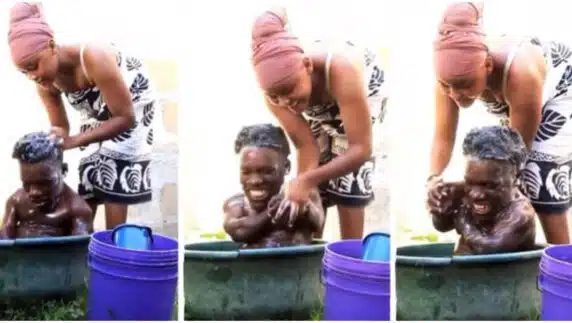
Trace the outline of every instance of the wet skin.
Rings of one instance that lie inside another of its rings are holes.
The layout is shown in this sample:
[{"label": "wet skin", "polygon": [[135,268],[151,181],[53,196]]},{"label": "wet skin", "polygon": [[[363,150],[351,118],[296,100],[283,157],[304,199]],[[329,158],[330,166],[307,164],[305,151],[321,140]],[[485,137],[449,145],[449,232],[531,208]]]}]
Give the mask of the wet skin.
[{"label": "wet skin", "polygon": [[240,166],[241,170],[240,180],[244,191],[225,200],[223,208],[225,216],[224,228],[234,241],[240,243],[243,248],[260,248],[310,244],[314,233],[321,230],[325,220],[318,191],[311,192],[311,202],[293,218],[288,218],[289,212],[278,214],[277,210],[284,197],[280,189],[284,181],[287,169],[286,164],[286,157],[279,152],[270,148],[245,147],[241,152]]},{"label": "wet skin", "polygon": [[485,254],[522,251],[534,248],[535,242],[535,218],[536,214],[528,199],[523,195],[515,184],[516,179],[510,165],[500,162],[488,160],[468,160],[464,182],[444,183],[433,188],[445,194],[445,200],[441,205],[429,204],[434,226],[438,231],[447,232],[455,229],[460,236],[459,240],[455,249],[455,254]]},{"label": "wet skin", "polygon": [[63,182],[63,176],[54,163],[50,162],[42,162],[34,164],[21,163],[20,168],[23,187],[19,189],[7,200],[4,218],[0,230],[0,239],[10,239],[32,237],[50,237],[91,234],[93,230],[92,212],[89,206],[82,198]]}]

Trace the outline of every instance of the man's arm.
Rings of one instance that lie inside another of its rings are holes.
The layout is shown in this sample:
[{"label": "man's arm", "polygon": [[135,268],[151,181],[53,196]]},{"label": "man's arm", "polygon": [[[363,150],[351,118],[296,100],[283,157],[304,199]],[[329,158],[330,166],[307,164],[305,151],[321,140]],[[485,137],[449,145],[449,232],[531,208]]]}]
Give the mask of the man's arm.
[{"label": "man's arm", "polygon": [[18,218],[16,209],[17,199],[13,194],[7,201],[5,207],[5,212],[0,229],[0,239],[15,239],[17,236],[17,226]]},{"label": "man's arm", "polygon": [[71,235],[88,235],[93,233],[93,214],[91,208],[87,205],[83,205],[75,208],[72,212],[72,222]]},{"label": "man's arm", "polygon": [[223,227],[227,234],[229,234],[234,242],[245,242],[258,241],[262,236],[263,229],[270,223],[270,218],[266,212],[259,214],[245,210],[243,198],[242,194],[240,195],[234,196],[225,201],[223,206],[224,218]]},{"label": "man's arm", "polygon": [[503,218],[496,223],[490,233],[484,233],[470,223],[464,218],[459,218],[462,222],[461,226],[462,234],[465,240],[475,252],[480,254],[515,251],[520,245],[529,240],[534,244],[535,234],[535,212],[530,203],[516,202],[514,206],[509,208],[503,215]]}]

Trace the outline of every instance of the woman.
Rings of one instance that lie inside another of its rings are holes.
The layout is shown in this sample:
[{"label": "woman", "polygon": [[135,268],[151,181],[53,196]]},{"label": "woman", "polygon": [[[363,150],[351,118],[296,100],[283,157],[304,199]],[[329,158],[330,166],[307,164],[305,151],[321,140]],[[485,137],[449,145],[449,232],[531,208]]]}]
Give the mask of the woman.
[{"label": "woman", "polygon": [[[63,150],[79,148],[86,154],[80,161],[79,172],[80,182],[78,192],[90,205],[95,216],[98,205],[103,203],[105,207],[106,226],[109,230],[126,221],[128,205],[150,201],[151,197],[150,166],[150,157],[153,135],[152,124],[155,100],[145,69],[140,61],[110,46],[97,46],[89,44],[73,45],[62,45],[55,42],[53,32],[46,21],[39,4],[18,3],[11,9],[8,39],[12,60],[18,69],[36,83],[37,92],[46,109],[52,128],[52,133],[63,138]],[[69,124],[62,97],[62,93],[73,108],[81,113],[82,121],[79,135],[69,135]]]},{"label": "woman", "polygon": [[567,213],[571,203],[570,188],[570,168],[572,164],[572,124],[569,120],[572,115],[572,68],[570,64],[572,52],[567,46],[559,43],[545,43],[535,39],[486,39],[479,22],[482,9],[471,3],[457,3],[448,7],[439,26],[439,33],[434,45],[434,61],[437,78],[436,97],[436,122],[431,154],[430,171],[428,182],[430,204],[440,201],[440,176],[449,162],[454,144],[459,112],[459,107],[470,107],[477,98],[482,101],[489,112],[499,117],[520,133],[529,151],[527,162],[522,175],[522,186],[538,214],[548,243],[555,244],[569,244]]},{"label": "woman", "polygon": [[325,210],[330,206],[337,205],[340,221],[342,239],[362,238],[365,207],[373,200],[374,196],[370,183],[375,161],[372,155],[372,125],[382,121],[384,100],[383,92],[384,74],[374,54],[370,51],[360,52],[349,42],[339,51],[326,50],[304,51],[297,39],[284,28],[287,23],[285,11],[281,9],[266,12],[256,19],[252,33],[252,63],[260,87],[264,93],[267,106],[279,121],[297,149],[297,176],[285,185],[285,202],[281,205],[279,212],[290,210],[290,216],[295,217],[301,207],[305,206],[309,199],[311,189],[319,185]]}]

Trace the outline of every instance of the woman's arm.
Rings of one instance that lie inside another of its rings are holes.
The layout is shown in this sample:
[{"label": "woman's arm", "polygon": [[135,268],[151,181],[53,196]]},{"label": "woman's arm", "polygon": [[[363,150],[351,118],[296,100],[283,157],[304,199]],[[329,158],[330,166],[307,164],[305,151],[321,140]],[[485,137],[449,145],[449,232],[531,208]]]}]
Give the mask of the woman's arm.
[{"label": "woman's arm", "polygon": [[340,107],[340,113],[346,135],[348,139],[348,149],[343,153],[322,166],[302,175],[311,186],[316,186],[321,183],[330,179],[337,178],[357,169],[372,157],[372,121],[367,101],[366,92],[363,87],[363,81],[362,76],[358,69],[351,63],[350,59],[344,56],[334,55],[332,59],[332,63],[330,72],[331,80],[330,86],[332,95]]},{"label": "woman's arm", "polygon": [[456,136],[458,121],[459,109],[455,102],[442,90],[440,85],[436,82],[435,91],[435,125],[430,155],[430,162],[429,169],[431,175],[441,175],[446,168],[451,158]]},{"label": "woman's arm", "polygon": [[270,110],[278,120],[281,125],[296,148],[297,168],[297,174],[299,175],[317,168],[319,164],[319,148],[313,136],[309,125],[302,115],[295,114],[286,108],[274,105],[265,97],[266,104]]},{"label": "woman's arm", "polygon": [[109,120],[102,122],[100,126],[75,136],[71,138],[72,146],[71,148],[88,145],[95,142],[99,142],[113,138],[125,131],[131,128],[135,125],[135,118],[131,96],[129,89],[125,84],[117,64],[116,55],[98,47],[86,47],[84,55],[85,66],[91,81],[97,86],[104,98],[111,115]]},{"label": "woman's arm", "polygon": [[517,54],[509,71],[505,93],[505,99],[510,108],[509,125],[520,133],[528,149],[530,149],[535,136],[541,121],[542,101],[543,90],[545,73],[544,60],[541,54],[534,48],[527,47]]},{"label": "woman's arm", "polygon": [[49,89],[38,85],[37,87],[37,91],[41,100],[44,105],[47,112],[50,123],[52,127],[57,127],[64,131],[64,135],[67,136],[69,135],[69,123],[62,98],[61,97],[61,92],[53,88]]}]

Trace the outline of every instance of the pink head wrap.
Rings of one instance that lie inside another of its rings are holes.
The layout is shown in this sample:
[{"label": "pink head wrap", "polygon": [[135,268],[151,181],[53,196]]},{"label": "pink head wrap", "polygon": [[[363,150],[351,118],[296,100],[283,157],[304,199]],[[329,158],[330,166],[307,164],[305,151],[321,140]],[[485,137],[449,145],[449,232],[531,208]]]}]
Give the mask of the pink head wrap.
[{"label": "pink head wrap", "polygon": [[270,89],[286,82],[302,67],[303,57],[303,50],[297,38],[285,29],[285,22],[276,14],[268,11],[257,18],[252,29],[252,62],[259,84],[262,89]]},{"label": "pink head wrap", "polygon": [[17,2],[10,10],[10,16],[8,37],[8,41],[13,61],[19,62],[40,51],[48,47],[49,41],[53,39],[53,31],[47,23],[43,14],[41,5],[38,3]]},{"label": "pink head wrap", "polygon": [[479,22],[480,14],[480,10],[473,3],[468,2],[464,3],[456,3],[451,5],[446,9],[439,27],[438,36],[434,43],[434,63],[437,74],[440,78],[445,79],[458,78],[470,74],[480,67],[485,61],[488,48],[485,42],[485,35]]}]

